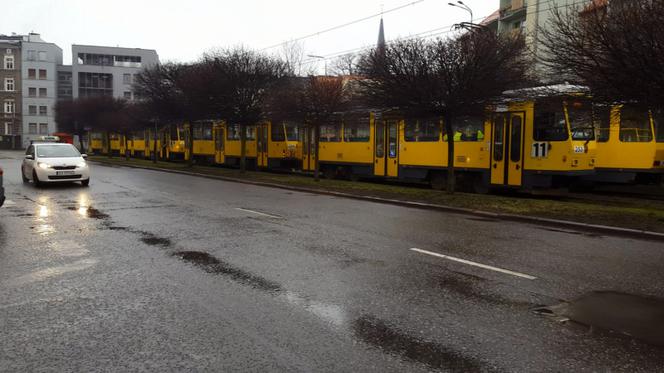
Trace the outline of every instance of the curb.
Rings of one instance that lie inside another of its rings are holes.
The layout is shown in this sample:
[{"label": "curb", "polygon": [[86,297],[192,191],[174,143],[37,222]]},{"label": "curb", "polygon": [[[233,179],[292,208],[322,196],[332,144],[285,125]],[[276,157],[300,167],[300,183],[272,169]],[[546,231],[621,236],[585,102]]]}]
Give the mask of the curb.
[{"label": "curb", "polygon": [[642,230],[561,220],[503,213],[497,213],[471,209],[419,202],[393,199],[317,189],[241,179],[216,175],[210,175],[186,171],[157,168],[130,164],[124,165],[108,163],[101,161],[91,160],[91,162],[112,167],[126,167],[199,177],[251,185],[274,188],[322,195],[326,195],[393,205],[469,215],[490,219],[519,222],[561,228],[573,229],[616,236],[664,242],[664,233]]}]

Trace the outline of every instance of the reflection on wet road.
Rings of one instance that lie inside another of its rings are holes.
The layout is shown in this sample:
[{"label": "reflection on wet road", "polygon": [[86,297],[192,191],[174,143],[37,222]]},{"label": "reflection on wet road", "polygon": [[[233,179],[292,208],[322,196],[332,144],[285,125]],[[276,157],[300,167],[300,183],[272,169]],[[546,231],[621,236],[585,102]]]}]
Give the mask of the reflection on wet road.
[{"label": "reflection on wet road", "polygon": [[[22,183],[18,173],[18,153],[5,152],[0,164],[4,169],[9,204],[0,210],[0,324],[4,333],[0,347],[0,371],[93,371],[102,368],[113,371],[537,371],[550,370],[655,371],[664,366],[662,347],[624,335],[635,330],[618,326],[622,316],[599,317],[566,305],[566,314],[542,311],[542,306],[559,305],[599,289],[664,298],[663,252],[657,243],[553,230],[538,227],[231,183],[141,170],[94,166],[91,186],[63,185],[38,189]],[[638,326],[659,323],[655,310],[654,316]],[[597,328],[616,329],[612,332],[597,332]]]}]

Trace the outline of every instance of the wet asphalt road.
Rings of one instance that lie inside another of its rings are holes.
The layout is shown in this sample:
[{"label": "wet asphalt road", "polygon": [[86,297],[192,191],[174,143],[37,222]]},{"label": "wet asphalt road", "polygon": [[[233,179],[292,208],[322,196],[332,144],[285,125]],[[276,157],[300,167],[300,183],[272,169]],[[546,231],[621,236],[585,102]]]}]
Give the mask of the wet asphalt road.
[{"label": "wet asphalt road", "polygon": [[[91,186],[69,185],[38,188],[20,183],[20,152],[0,152],[0,167],[4,168],[8,202],[0,211],[0,371],[438,371],[658,371],[664,366],[664,349],[630,338],[557,321],[531,312],[536,306],[556,304],[598,289],[664,297],[664,248],[661,243],[606,236],[337,198],[150,171],[93,165]],[[511,271],[501,272],[411,250],[415,248]]]}]

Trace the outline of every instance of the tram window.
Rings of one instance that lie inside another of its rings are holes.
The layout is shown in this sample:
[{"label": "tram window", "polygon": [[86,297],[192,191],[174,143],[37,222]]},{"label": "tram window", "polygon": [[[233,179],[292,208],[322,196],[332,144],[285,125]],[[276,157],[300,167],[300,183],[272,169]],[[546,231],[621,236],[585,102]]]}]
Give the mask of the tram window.
[{"label": "tram window", "polygon": [[494,119],[495,126],[494,131],[493,157],[494,161],[498,161],[499,162],[503,160],[504,146],[504,117],[500,116]]},{"label": "tram window", "polygon": [[92,139],[97,140],[101,140],[103,138],[103,134],[101,133],[92,133],[92,136],[91,134]]},{"label": "tram window", "polygon": [[297,141],[299,137],[299,127],[297,124],[293,123],[285,123],[286,139],[288,141]]},{"label": "tram window", "polygon": [[519,116],[514,116],[512,118],[510,140],[510,160],[513,162],[521,162],[521,150],[522,118]]},{"label": "tram window", "polygon": [[383,158],[385,153],[384,151],[385,141],[385,122],[381,120],[377,120],[375,126],[375,138],[376,144],[375,142],[376,152],[376,158]]},{"label": "tram window", "polygon": [[172,126],[170,129],[170,138],[172,141],[176,141],[179,140],[178,134],[179,128],[176,126]]},{"label": "tram window", "polygon": [[656,141],[660,143],[664,142],[664,111],[659,110],[657,111],[653,111],[652,114],[655,126],[656,137]]},{"label": "tram window", "polygon": [[620,142],[650,142],[653,138],[650,119],[647,111],[628,106],[624,106],[621,110],[620,119]]},{"label": "tram window", "polygon": [[575,101],[575,102],[568,103],[567,108],[571,131],[573,140],[581,140],[579,141],[593,140],[595,136],[594,132],[593,115],[592,107],[590,102]]},{"label": "tram window", "polygon": [[286,141],[285,140],[286,138],[284,130],[284,124],[278,124],[272,123],[271,128],[271,141],[278,142]]},{"label": "tram window", "polygon": [[142,132],[137,132],[132,135],[133,140],[144,140],[144,133]]},{"label": "tram window", "polygon": [[111,133],[109,136],[110,139],[113,140],[119,140],[119,135],[115,133]]},{"label": "tram window", "polygon": [[236,140],[234,141],[240,140],[240,125],[238,124],[231,124],[227,126],[227,140]]},{"label": "tram window", "polygon": [[428,119],[409,119],[405,121],[405,130],[404,137],[406,142],[435,142],[440,141],[441,125],[439,120],[435,118],[430,118]]},{"label": "tram window", "polygon": [[[460,130],[460,141],[470,142],[483,141],[484,139],[484,121],[483,117],[479,116],[461,116],[456,121],[456,125]],[[457,141],[456,137],[459,137],[455,135],[455,141]]]},{"label": "tram window", "polygon": [[320,126],[320,133],[319,142],[340,142],[340,124],[326,124]]},{"label": "tram window", "polygon": [[216,138],[216,149],[220,151],[223,151],[224,145],[224,140],[223,142],[224,134],[224,130],[223,128],[219,128],[217,129]]},{"label": "tram window", "polygon": [[540,106],[536,105],[535,109],[534,120],[533,139],[536,141],[566,141],[569,137],[567,127],[562,107],[545,105]]},{"label": "tram window", "polygon": [[369,118],[365,116],[364,117],[358,116],[350,116],[344,119],[344,142],[368,142],[370,139],[370,131]]},{"label": "tram window", "polygon": [[398,129],[398,122],[394,120],[390,120],[388,123],[388,136],[389,154],[388,154],[390,158],[396,158],[397,154],[397,146],[398,146],[397,142],[398,138],[397,139]]},{"label": "tram window", "polygon": [[610,131],[612,111],[611,107],[606,105],[598,105],[593,108],[594,114],[594,125],[598,143],[599,142],[605,142],[609,141],[610,135]]},{"label": "tram window", "polygon": [[251,141],[257,140],[256,139],[256,126],[246,126],[245,129],[246,136],[246,140]]}]

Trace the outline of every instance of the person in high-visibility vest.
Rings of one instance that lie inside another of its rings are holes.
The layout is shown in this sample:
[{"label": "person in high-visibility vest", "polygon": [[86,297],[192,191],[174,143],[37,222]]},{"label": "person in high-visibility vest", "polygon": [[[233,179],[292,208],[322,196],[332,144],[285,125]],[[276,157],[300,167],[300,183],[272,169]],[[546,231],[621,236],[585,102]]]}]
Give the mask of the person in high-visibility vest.
[{"label": "person in high-visibility vest", "polygon": [[[453,140],[456,142],[457,142],[461,141],[462,137],[462,132],[461,132],[458,130],[456,130],[454,134]],[[443,140],[446,141],[447,141],[448,137],[447,134],[445,134]]]}]

